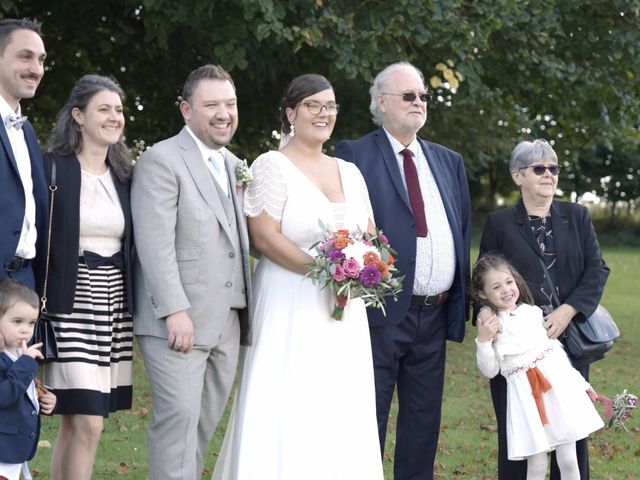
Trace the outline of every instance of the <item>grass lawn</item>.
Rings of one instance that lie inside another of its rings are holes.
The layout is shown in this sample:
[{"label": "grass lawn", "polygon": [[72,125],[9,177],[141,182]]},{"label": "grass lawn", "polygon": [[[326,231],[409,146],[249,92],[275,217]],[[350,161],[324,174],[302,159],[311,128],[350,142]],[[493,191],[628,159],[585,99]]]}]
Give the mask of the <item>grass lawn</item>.
[{"label": "grass lawn", "polygon": [[[436,465],[437,478],[446,479],[488,480],[496,479],[495,468],[497,452],[496,434],[489,427],[495,423],[487,380],[480,374],[475,365],[474,329],[469,325],[465,341],[461,344],[448,343],[447,372],[441,434]],[[598,392],[610,397],[626,388],[640,396],[640,377],[637,352],[640,345],[640,249],[626,248],[604,248],[605,257],[612,270],[602,302],[611,312],[622,332],[621,338],[605,359],[591,366],[591,383]],[[134,405],[133,410],[112,415],[106,422],[94,472],[94,480],[115,478],[148,479],[146,460],[146,428],[151,412],[151,400],[141,359],[135,351]],[[640,480],[640,411],[628,422],[629,432],[606,429],[595,433],[590,440],[592,479],[597,480]],[[35,478],[48,478],[49,463],[57,428],[58,418],[44,418],[41,438],[42,444],[30,465]],[[385,458],[385,479],[392,479],[392,456],[394,440],[395,410],[390,419]],[[209,479],[223,435],[225,419],[210,448],[204,478]]]}]

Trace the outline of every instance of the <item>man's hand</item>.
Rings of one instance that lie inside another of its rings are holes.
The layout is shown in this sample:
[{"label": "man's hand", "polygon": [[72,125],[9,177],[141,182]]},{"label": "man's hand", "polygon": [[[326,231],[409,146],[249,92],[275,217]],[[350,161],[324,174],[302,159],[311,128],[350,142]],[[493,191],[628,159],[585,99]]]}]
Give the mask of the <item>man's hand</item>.
[{"label": "man's hand", "polygon": [[166,322],[168,334],[168,347],[185,353],[190,351],[193,346],[194,341],[193,324],[187,312],[183,310],[170,315],[166,317]]},{"label": "man's hand", "polygon": [[567,304],[562,304],[545,317],[544,325],[547,330],[548,337],[552,339],[557,339],[562,334],[569,324],[572,319],[578,312],[575,308]]}]

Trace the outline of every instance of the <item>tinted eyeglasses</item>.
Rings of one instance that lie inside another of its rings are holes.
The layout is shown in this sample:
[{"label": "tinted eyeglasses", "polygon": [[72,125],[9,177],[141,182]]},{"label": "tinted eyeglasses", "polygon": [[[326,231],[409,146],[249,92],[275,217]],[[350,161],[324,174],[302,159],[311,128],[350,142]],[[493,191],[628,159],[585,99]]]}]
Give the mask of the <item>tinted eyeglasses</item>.
[{"label": "tinted eyeglasses", "polygon": [[337,115],[340,107],[340,105],[334,102],[329,102],[325,104],[315,101],[308,101],[303,103],[306,107],[308,111],[311,115],[319,115],[324,107],[326,110],[328,115],[333,116]]},{"label": "tinted eyeglasses", "polygon": [[530,167],[536,175],[541,177],[547,169],[551,175],[556,176],[560,173],[561,166],[557,164],[551,164],[547,165],[541,164],[534,164],[523,168],[520,170],[524,170]]},{"label": "tinted eyeglasses", "polygon": [[402,93],[381,93],[384,95],[401,96],[403,101],[410,103],[414,102],[418,98],[425,103],[433,101],[433,96],[431,92],[422,92],[417,94],[414,92],[404,92]]}]

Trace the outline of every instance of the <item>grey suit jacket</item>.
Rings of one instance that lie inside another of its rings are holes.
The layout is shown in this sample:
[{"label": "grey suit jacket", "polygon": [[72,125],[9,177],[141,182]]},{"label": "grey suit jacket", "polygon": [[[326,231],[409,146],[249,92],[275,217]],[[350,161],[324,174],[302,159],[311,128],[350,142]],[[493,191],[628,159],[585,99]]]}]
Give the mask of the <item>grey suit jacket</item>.
[{"label": "grey suit jacket", "polygon": [[229,224],[211,175],[196,144],[185,127],[178,135],[158,143],[141,155],[134,168],[131,193],[131,202],[137,258],[133,273],[136,277],[135,294],[134,334],[167,338],[165,316],[186,309],[194,325],[195,344],[205,345],[215,343],[228,316],[231,305],[231,271],[236,255],[242,255],[246,289],[247,307],[240,311],[241,331],[241,344],[251,344],[251,323],[249,318],[251,291],[248,235],[243,210],[243,191],[235,188],[235,169],[240,160],[228,151],[225,159],[240,236],[241,252],[234,251]]}]

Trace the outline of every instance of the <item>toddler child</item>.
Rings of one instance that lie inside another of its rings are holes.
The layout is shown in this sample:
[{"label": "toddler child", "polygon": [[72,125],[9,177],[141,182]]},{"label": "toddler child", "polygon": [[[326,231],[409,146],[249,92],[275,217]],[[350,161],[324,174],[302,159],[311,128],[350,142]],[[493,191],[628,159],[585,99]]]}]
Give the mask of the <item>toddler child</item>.
[{"label": "toddler child", "polygon": [[40,418],[38,413],[51,414],[55,406],[56,396],[45,390],[39,395],[36,391],[35,381],[37,365],[36,359],[43,357],[40,351],[41,343],[27,346],[33,335],[35,325],[39,312],[39,300],[37,294],[29,288],[12,280],[1,280],[0,285],[0,336],[4,345],[0,351],[0,480],[18,480],[21,473],[25,479],[31,479],[27,463],[35,455],[40,431]]}]

